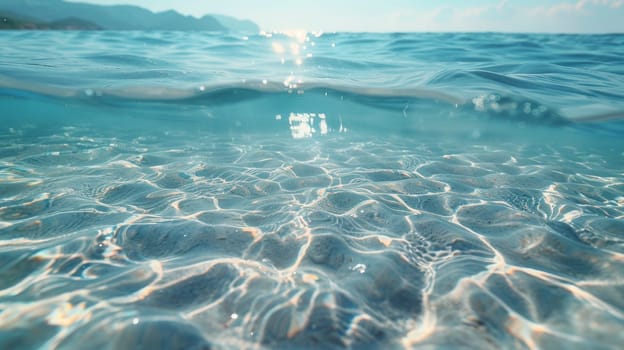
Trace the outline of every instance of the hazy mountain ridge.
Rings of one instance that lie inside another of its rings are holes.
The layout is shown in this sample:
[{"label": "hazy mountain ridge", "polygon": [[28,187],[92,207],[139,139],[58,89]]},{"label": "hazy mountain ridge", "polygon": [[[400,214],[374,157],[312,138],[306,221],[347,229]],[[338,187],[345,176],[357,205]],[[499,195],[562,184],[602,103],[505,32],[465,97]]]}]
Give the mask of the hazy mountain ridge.
[{"label": "hazy mountain ridge", "polygon": [[[117,5],[107,6],[82,3],[67,2],[60,0],[0,0],[0,12],[5,13],[5,19],[15,20],[22,18],[30,18],[40,25],[49,27],[42,29],[57,29],[48,25],[60,21],[66,21],[70,19],[79,23],[84,22],[86,29],[131,30],[173,30],[192,31],[196,30],[217,31],[229,31],[259,32],[259,27],[254,22],[246,20],[239,20],[232,17],[217,15],[206,15],[200,18],[184,15],[172,10],[155,13],[141,7],[129,5]],[[21,29],[19,28],[4,28],[8,29]]]},{"label": "hazy mountain ridge", "polygon": [[78,18],[70,17],[55,21],[49,22],[44,22],[27,16],[15,14],[11,12],[0,11],[0,30],[4,29],[23,30],[101,30],[102,28],[96,24]]}]

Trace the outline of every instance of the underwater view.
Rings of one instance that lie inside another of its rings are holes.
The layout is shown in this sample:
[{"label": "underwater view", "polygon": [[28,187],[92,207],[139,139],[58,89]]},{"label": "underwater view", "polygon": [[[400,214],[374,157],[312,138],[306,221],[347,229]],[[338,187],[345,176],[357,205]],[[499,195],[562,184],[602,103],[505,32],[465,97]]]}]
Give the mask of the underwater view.
[{"label": "underwater view", "polygon": [[159,31],[4,31],[0,37],[0,349],[619,349],[624,337],[624,35],[499,34],[495,33],[369,33],[263,32],[259,34]]}]

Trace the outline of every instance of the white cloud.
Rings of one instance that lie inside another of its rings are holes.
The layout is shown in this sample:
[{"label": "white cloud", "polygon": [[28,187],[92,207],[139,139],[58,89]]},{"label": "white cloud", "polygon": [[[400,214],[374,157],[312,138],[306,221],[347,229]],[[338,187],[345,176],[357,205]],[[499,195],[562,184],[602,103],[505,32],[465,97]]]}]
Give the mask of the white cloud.
[{"label": "white cloud", "polygon": [[481,20],[485,18],[494,19],[499,18],[503,20],[504,16],[508,11],[507,6],[508,0],[503,0],[494,4],[479,6],[459,8],[446,5],[435,8],[429,11],[422,11],[410,10],[392,13],[388,18],[387,23],[392,23],[400,27],[399,30],[408,31],[469,31],[494,30],[486,27],[488,22]]},{"label": "white cloud", "polygon": [[545,14],[551,16],[560,15],[566,12],[575,12],[577,13],[585,11],[594,7],[606,7],[616,9],[621,7],[624,2],[624,0],[578,0],[576,3],[564,2],[549,6],[540,6],[533,8],[529,12],[532,16]]},{"label": "white cloud", "polygon": [[584,0],[561,2],[551,5],[527,6],[524,2],[517,0],[505,0],[485,6],[460,7],[441,6],[428,12],[408,11],[393,14],[387,23],[394,23],[398,30],[409,31],[490,31],[517,32],[573,32],[577,33],[598,32],[624,32],[624,0]]}]

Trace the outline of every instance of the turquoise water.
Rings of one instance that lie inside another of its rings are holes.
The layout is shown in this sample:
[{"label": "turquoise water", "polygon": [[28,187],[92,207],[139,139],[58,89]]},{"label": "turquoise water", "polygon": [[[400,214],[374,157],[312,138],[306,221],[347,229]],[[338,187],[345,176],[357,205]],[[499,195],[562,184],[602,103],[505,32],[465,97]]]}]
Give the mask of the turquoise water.
[{"label": "turquoise water", "polygon": [[624,35],[398,34],[296,33],[247,36],[165,32],[2,32],[0,40],[0,349],[312,349],[460,349],[617,349],[624,341]]}]

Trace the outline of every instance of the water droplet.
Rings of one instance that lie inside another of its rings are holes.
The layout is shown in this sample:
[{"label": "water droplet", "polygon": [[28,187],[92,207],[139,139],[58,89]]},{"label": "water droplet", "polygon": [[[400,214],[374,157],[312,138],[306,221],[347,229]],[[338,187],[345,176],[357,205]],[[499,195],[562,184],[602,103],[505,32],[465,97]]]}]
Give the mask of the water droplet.
[{"label": "water droplet", "polygon": [[362,274],[366,272],[367,266],[364,264],[357,264],[351,268],[352,271],[356,271],[361,274]]}]

